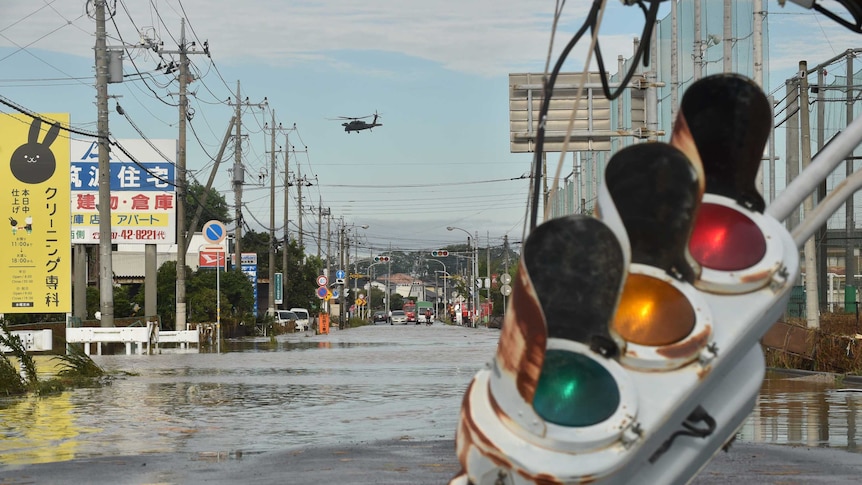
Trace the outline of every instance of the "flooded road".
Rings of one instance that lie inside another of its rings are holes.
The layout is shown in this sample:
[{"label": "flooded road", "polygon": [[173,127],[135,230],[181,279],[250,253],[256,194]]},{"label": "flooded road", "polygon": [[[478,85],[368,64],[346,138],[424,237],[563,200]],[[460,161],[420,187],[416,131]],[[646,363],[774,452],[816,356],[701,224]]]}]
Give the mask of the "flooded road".
[{"label": "flooded road", "polygon": [[0,401],[0,464],[26,464],[68,460],[83,457],[161,453],[240,454],[390,439],[453,439],[461,400],[470,378],[492,357],[500,331],[439,325],[370,326],[315,336],[296,334],[278,337],[274,343],[267,338],[225,342],[220,353],[166,353],[159,355],[94,356],[94,360],[110,372],[122,371],[137,374],[119,377],[108,387],[71,390],[58,396]]},{"label": "flooded road", "polygon": [[[22,465],[106,456],[176,453],[220,457],[397,439],[413,441],[453,440],[461,399],[470,379],[493,355],[500,330],[437,325],[369,326],[317,336],[302,334],[225,342],[220,353],[170,350],[158,355],[93,356],[108,371],[132,374],[118,376],[109,387],[74,390],[50,397],[0,400],[0,465]],[[856,425],[862,406],[862,392],[841,391],[849,385],[769,373],[756,409],[738,434],[741,441],[842,448],[859,453],[862,435]]]}]

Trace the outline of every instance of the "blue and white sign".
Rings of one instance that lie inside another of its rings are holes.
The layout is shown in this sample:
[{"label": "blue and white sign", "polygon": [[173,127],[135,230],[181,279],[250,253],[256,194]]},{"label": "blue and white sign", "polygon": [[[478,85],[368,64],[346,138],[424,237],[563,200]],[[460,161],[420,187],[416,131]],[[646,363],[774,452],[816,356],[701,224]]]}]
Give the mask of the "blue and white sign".
[{"label": "blue and white sign", "polygon": [[[176,194],[175,183],[176,169],[172,159],[177,154],[177,140],[118,140],[122,147],[111,151],[108,179],[110,183],[111,243],[154,244],[174,244],[176,240]],[[71,194],[71,243],[76,244],[98,244],[100,232],[98,143],[94,140],[81,140],[71,139],[70,143],[71,151],[70,178]]]},{"label": "blue and white sign", "polygon": [[339,279],[344,279],[346,275],[345,271],[340,269],[336,271],[336,278]]},{"label": "blue and white sign", "polygon": [[212,244],[220,244],[226,236],[226,228],[219,220],[211,220],[204,224],[202,232],[206,241]]}]

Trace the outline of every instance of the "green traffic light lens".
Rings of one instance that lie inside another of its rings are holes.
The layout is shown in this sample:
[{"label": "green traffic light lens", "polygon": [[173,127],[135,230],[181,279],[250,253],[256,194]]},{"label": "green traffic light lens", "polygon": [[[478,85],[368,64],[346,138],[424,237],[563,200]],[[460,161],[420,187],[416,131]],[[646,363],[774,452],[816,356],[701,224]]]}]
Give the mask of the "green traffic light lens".
[{"label": "green traffic light lens", "polygon": [[546,353],[542,370],[533,401],[533,406],[536,413],[548,422],[569,427],[583,427],[590,426],[603,422],[615,413],[620,404],[620,392],[617,382],[610,372],[594,359],[583,354],[550,348]]}]

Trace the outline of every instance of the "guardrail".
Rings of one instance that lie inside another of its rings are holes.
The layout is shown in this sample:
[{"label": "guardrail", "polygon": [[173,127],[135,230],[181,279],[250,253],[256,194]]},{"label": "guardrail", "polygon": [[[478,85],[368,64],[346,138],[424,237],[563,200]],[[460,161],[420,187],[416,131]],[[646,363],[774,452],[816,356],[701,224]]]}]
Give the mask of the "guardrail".
[{"label": "guardrail", "polygon": [[126,354],[131,356],[133,344],[136,348],[138,354],[143,354],[145,346],[148,351],[158,342],[159,329],[154,322],[147,322],[146,326],[136,327],[66,327],[66,342],[71,343],[83,343],[85,353],[90,356],[90,344],[97,343],[97,355],[101,355],[103,343],[124,343],[126,348]]},{"label": "guardrail", "polygon": [[179,344],[180,348],[184,349],[193,344],[198,346],[200,345],[201,335],[200,327],[196,330],[172,331],[157,331],[157,339],[155,343],[157,350],[159,345],[168,343]]}]

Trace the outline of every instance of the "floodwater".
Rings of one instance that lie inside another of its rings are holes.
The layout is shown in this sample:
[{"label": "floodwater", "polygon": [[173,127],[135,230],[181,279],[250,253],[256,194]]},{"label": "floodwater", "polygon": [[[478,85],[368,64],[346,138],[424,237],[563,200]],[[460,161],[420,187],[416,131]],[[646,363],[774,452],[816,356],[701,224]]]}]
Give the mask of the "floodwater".
[{"label": "floodwater", "polygon": [[[333,332],[329,335],[294,334],[285,336],[227,341],[219,353],[171,349],[157,355],[93,356],[107,371],[122,372],[108,387],[77,389],[50,397],[0,400],[0,465],[46,463],[89,457],[173,452],[225,456],[394,439],[429,440],[454,439],[461,399],[470,379],[493,355],[500,330],[436,325],[380,325]],[[857,417],[862,423],[862,392],[841,390],[852,386],[769,373],[756,409],[740,431],[739,440],[840,448],[859,452],[862,435],[856,425]]]}]

